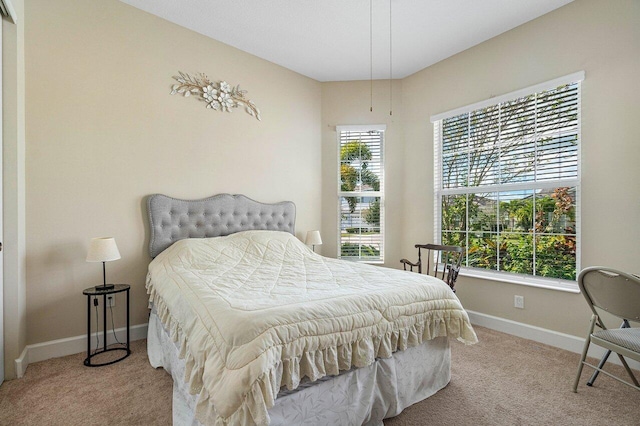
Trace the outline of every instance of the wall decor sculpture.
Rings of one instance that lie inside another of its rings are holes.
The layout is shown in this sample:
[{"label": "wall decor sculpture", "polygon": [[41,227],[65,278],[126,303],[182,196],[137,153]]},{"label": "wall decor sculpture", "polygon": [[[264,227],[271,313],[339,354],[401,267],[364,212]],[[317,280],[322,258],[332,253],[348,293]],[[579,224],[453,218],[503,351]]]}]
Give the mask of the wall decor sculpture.
[{"label": "wall decor sculpture", "polygon": [[206,102],[206,107],[220,111],[232,112],[232,108],[244,107],[246,112],[257,119],[261,121],[260,111],[253,102],[245,97],[247,91],[241,90],[239,85],[233,87],[225,81],[212,82],[204,73],[200,73],[193,77],[187,73],[179,72],[179,75],[172,77],[179,83],[172,86],[171,95],[179,93],[186,97],[193,95],[198,97],[200,101]]}]

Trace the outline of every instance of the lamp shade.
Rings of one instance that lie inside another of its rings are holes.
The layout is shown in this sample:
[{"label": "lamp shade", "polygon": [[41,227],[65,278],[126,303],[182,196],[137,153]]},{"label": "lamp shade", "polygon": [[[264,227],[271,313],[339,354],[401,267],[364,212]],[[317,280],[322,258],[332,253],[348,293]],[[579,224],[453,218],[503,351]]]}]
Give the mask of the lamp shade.
[{"label": "lamp shade", "polygon": [[86,260],[88,262],[104,262],[116,260],[121,258],[114,237],[98,237],[91,239]]},{"label": "lamp shade", "polygon": [[312,230],[307,232],[306,238],[305,240],[305,244],[310,245],[321,245],[322,243],[321,235],[319,230]]}]

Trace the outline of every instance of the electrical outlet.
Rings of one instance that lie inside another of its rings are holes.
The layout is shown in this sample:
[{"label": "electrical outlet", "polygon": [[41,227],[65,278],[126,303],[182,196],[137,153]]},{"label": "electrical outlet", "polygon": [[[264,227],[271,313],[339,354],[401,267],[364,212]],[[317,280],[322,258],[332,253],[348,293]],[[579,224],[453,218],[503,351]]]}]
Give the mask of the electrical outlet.
[{"label": "electrical outlet", "polygon": [[116,306],[115,301],[115,295],[111,294],[113,295],[107,295],[107,307],[114,307]]},{"label": "electrical outlet", "polygon": [[524,296],[515,295],[514,298],[514,306],[515,308],[524,309]]}]

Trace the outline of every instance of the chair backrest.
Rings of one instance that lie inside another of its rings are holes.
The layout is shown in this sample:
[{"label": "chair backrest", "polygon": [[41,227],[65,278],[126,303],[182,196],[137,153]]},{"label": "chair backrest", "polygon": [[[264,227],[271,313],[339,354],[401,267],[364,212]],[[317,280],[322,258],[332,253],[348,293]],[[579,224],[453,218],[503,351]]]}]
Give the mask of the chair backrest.
[{"label": "chair backrest", "polygon": [[463,248],[458,246],[451,246],[431,244],[416,244],[415,246],[419,251],[419,258],[421,249],[427,250],[426,263],[426,269],[423,269],[426,274],[434,276],[441,279],[453,289],[459,272],[463,253]]},{"label": "chair backrest", "polygon": [[578,279],[579,286],[590,307],[594,314],[599,315],[595,308],[601,309],[622,319],[640,321],[640,278],[630,274],[606,267],[595,266],[584,269],[580,273]]}]

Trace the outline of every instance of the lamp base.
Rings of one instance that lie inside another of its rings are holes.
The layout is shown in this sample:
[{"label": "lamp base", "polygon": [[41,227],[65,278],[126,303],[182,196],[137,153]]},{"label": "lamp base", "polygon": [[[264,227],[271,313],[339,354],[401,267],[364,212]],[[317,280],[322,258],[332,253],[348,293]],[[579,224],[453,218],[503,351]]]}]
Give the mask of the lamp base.
[{"label": "lamp base", "polygon": [[114,284],[105,284],[103,285],[99,285],[95,286],[95,289],[98,290],[109,290],[114,289]]}]

